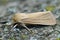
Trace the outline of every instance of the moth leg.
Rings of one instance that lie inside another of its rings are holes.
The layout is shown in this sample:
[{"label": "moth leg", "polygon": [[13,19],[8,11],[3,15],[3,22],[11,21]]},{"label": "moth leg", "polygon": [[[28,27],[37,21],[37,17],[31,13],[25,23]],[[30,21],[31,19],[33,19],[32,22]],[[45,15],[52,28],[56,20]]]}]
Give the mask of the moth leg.
[{"label": "moth leg", "polygon": [[30,32],[32,31],[22,22],[21,21],[21,25],[25,28]]},{"label": "moth leg", "polygon": [[18,24],[13,25],[15,26],[10,26],[14,28],[11,29],[11,32]]},{"label": "moth leg", "polygon": [[30,33],[32,31],[24,24],[21,25],[26,28]]}]

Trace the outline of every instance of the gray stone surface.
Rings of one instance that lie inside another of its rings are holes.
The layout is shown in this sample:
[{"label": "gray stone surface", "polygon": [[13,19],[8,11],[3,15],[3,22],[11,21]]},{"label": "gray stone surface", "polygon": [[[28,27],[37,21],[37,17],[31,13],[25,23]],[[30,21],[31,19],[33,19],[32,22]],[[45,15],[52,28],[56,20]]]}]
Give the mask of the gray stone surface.
[{"label": "gray stone surface", "polygon": [[[0,22],[5,22],[7,23],[0,24],[0,39],[3,40],[57,40],[55,39],[60,38],[60,0],[56,1],[58,0],[48,0],[50,1],[46,0],[17,0],[19,1],[15,0],[12,0],[8,1],[8,3],[4,5],[1,5],[0,8]],[[12,15],[18,12],[27,13],[36,12],[43,11],[47,11],[46,8],[48,6],[50,6],[48,5],[55,6],[54,10],[52,10],[52,12],[55,16],[57,20],[57,24],[52,26],[39,26],[38,28],[38,26],[30,28],[34,33],[31,34],[30,32],[25,29],[24,28],[19,30],[20,29],[14,28],[12,27],[14,26],[11,26],[12,20],[11,19]],[[14,29],[12,30],[11,31],[12,28]]]}]

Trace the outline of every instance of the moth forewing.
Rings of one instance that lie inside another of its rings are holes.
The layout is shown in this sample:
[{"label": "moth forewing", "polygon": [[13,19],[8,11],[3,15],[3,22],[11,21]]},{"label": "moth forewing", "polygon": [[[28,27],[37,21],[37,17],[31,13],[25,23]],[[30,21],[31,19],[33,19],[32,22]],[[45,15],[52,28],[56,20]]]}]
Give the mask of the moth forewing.
[{"label": "moth forewing", "polygon": [[[56,24],[56,20],[52,13],[48,11],[49,12],[42,13],[44,12],[42,12],[41,16],[39,12],[39,15],[33,15],[33,18],[32,16],[31,18],[32,15],[29,15],[27,19],[25,19],[21,20],[25,23],[30,24],[36,24],[49,25],[55,25]],[[36,14],[38,14],[37,12]]]},{"label": "moth forewing", "polygon": [[15,16],[14,19],[16,22],[22,21],[23,22],[26,24],[36,24],[49,25],[55,25],[56,24],[56,20],[53,14],[49,11],[45,12],[39,12],[27,14],[23,13],[18,13],[13,16]]}]

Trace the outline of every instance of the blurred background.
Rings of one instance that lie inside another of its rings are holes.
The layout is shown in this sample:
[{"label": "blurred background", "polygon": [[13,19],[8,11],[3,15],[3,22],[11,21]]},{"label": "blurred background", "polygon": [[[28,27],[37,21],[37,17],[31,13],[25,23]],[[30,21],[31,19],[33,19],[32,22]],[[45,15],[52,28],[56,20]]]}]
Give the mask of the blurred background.
[{"label": "blurred background", "polygon": [[[0,0],[0,23],[2,23],[2,24],[0,24],[0,40],[60,40],[60,0]],[[45,27],[44,26],[41,26],[41,27],[39,26],[39,28],[38,27],[29,28],[34,31],[33,32],[35,32],[35,34],[32,35],[32,34],[31,34],[26,29],[17,29],[17,28],[13,28],[11,27],[11,23],[12,21],[11,21],[11,18],[13,16],[13,14],[20,12],[20,13],[44,12],[44,11],[51,11],[53,14],[55,16],[57,23],[57,24],[53,26],[45,26]],[[12,31],[10,31],[11,29]],[[3,23],[2,23],[3,22]]]}]

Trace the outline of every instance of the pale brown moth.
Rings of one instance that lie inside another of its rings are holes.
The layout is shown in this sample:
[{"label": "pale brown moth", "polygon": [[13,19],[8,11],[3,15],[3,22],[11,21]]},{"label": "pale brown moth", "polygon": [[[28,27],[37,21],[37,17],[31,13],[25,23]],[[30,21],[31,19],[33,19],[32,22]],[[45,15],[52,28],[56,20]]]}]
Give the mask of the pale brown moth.
[{"label": "pale brown moth", "polygon": [[[12,18],[13,20],[13,22],[20,22],[26,27],[24,24],[33,24],[46,25],[55,25],[56,23],[56,19],[52,13],[53,12],[47,11],[45,12],[41,12],[29,13],[18,13],[14,14]],[[29,30],[28,27],[27,29]]]}]

